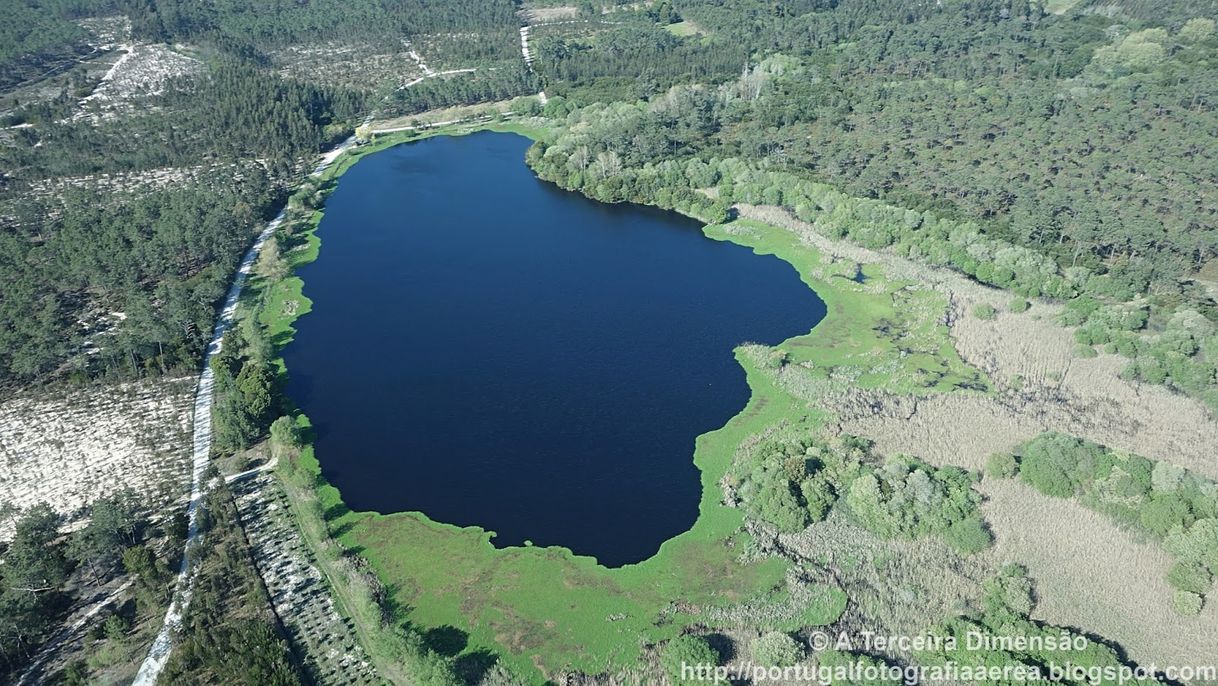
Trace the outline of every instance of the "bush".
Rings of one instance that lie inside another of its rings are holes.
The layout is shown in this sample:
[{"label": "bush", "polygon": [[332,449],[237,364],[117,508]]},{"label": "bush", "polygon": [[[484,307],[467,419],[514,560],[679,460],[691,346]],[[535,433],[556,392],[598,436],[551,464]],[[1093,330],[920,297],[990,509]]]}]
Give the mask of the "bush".
[{"label": "bush", "polygon": [[60,676],[60,683],[64,686],[86,686],[90,683],[88,666],[84,660],[77,659],[67,665],[64,669]]},{"label": "bush", "polygon": [[1019,467],[1017,458],[1013,454],[1007,453],[995,453],[988,458],[986,468],[986,475],[991,478],[999,479],[1004,478],[1011,478],[1017,475]]},{"label": "bush", "polygon": [[1074,347],[1074,355],[1079,358],[1084,359],[1089,359],[1097,357],[1098,353],[1092,345],[1079,344]]},{"label": "bush", "polygon": [[960,553],[968,555],[976,553],[989,547],[993,541],[993,536],[980,516],[974,516],[956,522],[949,527],[945,535],[945,540]]},{"label": "bush", "polygon": [[1194,43],[1206,41],[1214,35],[1215,31],[1215,21],[1211,19],[1198,17],[1188,20],[1180,30],[1179,35],[1180,39],[1189,43]]},{"label": "bush", "polygon": [[1035,606],[1034,590],[1032,582],[1027,575],[1027,569],[1017,564],[1008,564],[1003,567],[998,574],[982,583],[985,590],[984,604],[988,613],[1001,612],[1010,612],[1020,616],[1028,616]]},{"label": "bush", "polygon": [[[963,520],[976,517],[980,496],[972,487],[972,477],[962,469],[949,467],[938,469],[910,457],[898,457],[888,461],[879,469],[854,479],[846,495],[846,502],[862,526],[881,536],[888,537],[899,536],[910,538],[931,534],[947,535],[952,527]],[[962,529],[960,533],[972,536],[976,533]]]},{"label": "bush", "polygon": [[1206,594],[1213,587],[1213,577],[1207,568],[1195,562],[1187,561],[1178,561],[1170,568],[1167,578],[1170,584],[1178,590],[1199,594]]},{"label": "bush", "polygon": [[1165,547],[1175,555],[1187,561],[1192,561],[1208,567],[1211,572],[1218,571],[1218,519],[1209,518],[1196,521],[1191,527],[1174,530],[1165,538]]},{"label": "bush", "polygon": [[1203,608],[1204,602],[1200,595],[1186,591],[1180,590],[1176,590],[1173,599],[1173,606],[1177,613],[1184,616],[1195,616],[1199,614]]},{"label": "bush", "polygon": [[1061,434],[1047,433],[1037,437],[1024,446],[1019,468],[1020,477],[1043,494],[1059,497],[1072,497],[1079,493],[1097,477],[1106,474],[1111,465],[1111,460],[1100,446]]},{"label": "bush", "polygon": [[741,485],[739,491],[743,508],[755,519],[769,523],[784,532],[799,532],[814,522],[823,520],[838,499],[839,494],[860,469],[860,463],[870,446],[847,437],[835,442],[801,438],[793,440],[770,440],[756,449],[755,456],[743,474],[737,474]]},{"label": "bush", "polygon": [[1139,520],[1143,528],[1161,539],[1175,528],[1189,523],[1190,513],[1189,505],[1173,493],[1156,493],[1150,499],[1143,503],[1140,509]]},{"label": "bush", "polygon": [[759,664],[769,667],[786,667],[794,665],[801,661],[804,656],[804,649],[802,645],[786,633],[778,632],[770,632],[753,641],[751,647],[752,654]]},{"label": "bush", "polygon": [[1010,301],[1009,306],[1010,311],[1016,313],[1021,313],[1028,310],[1030,306],[1030,302],[1028,300],[1021,298],[1015,298]]},{"label": "bush", "polygon": [[677,684],[690,683],[716,683],[710,679],[683,678],[682,665],[695,669],[701,665],[717,666],[719,662],[719,656],[702,637],[691,635],[683,635],[669,641],[664,647],[661,657],[661,664],[673,683]]},{"label": "bush", "polygon": [[973,313],[978,319],[987,320],[991,320],[995,318],[996,314],[995,308],[987,303],[981,303],[974,307]]},{"label": "bush", "polygon": [[302,438],[298,427],[294,419],[289,416],[280,416],[270,425],[270,437],[272,453],[277,457],[294,455],[302,447]]}]

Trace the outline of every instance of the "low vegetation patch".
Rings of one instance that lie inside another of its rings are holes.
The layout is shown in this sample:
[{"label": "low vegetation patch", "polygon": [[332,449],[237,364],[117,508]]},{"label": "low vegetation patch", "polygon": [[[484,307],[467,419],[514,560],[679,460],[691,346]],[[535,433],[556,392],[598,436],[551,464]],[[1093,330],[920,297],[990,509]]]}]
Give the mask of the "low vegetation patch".
[{"label": "low vegetation patch", "polygon": [[962,553],[972,553],[988,547],[991,540],[977,507],[982,498],[972,487],[976,477],[956,467],[936,468],[909,456],[896,456],[884,461],[871,453],[871,441],[848,435],[829,440],[813,438],[773,439],[751,449],[749,457],[727,481],[752,517],[770,524],[782,532],[794,533],[825,518],[832,507],[841,501],[863,527],[885,538],[939,535]]},{"label": "low vegetation patch", "polygon": [[1064,498],[1076,498],[1085,505],[1109,516],[1122,527],[1138,532],[1160,542],[1177,560],[1168,574],[1168,580],[1176,590],[1175,607],[1183,614],[1193,615],[1200,612],[1205,594],[1212,590],[1218,570],[1218,485],[1168,463],[1149,460],[1136,455],[1112,451],[1098,444],[1058,433],[1046,433],[1020,446],[1015,455],[997,455],[991,458],[991,473],[996,476],[1016,476],[1046,495]]}]

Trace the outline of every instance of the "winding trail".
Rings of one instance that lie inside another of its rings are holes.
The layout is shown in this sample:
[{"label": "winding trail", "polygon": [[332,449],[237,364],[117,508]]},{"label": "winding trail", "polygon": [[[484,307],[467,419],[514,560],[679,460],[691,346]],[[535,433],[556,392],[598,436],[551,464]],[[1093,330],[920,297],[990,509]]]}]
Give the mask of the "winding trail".
[{"label": "winding trail", "polygon": [[[208,465],[212,440],[211,413],[214,385],[214,376],[209,362],[221,349],[223,336],[233,323],[242,290],[264,245],[284,220],[286,210],[282,211],[265,227],[245,254],[230,286],[207,349],[197,389],[193,412],[192,480],[188,510],[188,534],[182,560],[175,585],[175,593],[160,630],[154,640],[133,682],[133,686],[154,686],[171,653],[173,635],[179,627],[192,596],[194,579],[193,554],[199,539],[198,508],[210,484],[203,479]],[[353,135],[322,156],[321,162],[311,175],[318,176],[356,141]]]},{"label": "winding trail", "polygon": [[116,48],[125,52],[118,59],[101,78],[90,94],[82,99],[79,104],[83,105],[99,97],[99,93],[102,86],[113,80],[115,76],[126,62],[133,56],[136,46],[129,43],[125,43]]},{"label": "winding trail", "polygon": [[[535,58],[529,46],[529,34],[534,25],[526,25],[521,27],[519,31],[520,37],[522,57],[529,71],[536,75],[536,71],[533,64]],[[544,106],[547,102],[548,98],[542,89],[537,96],[540,103]],[[538,24],[535,26],[546,25],[548,24]]]},{"label": "winding trail", "polygon": [[75,621],[70,625],[61,629],[55,634],[40,648],[37,656],[14,683],[18,686],[37,683],[33,680],[43,677],[42,670],[55,654],[58,648],[78,634],[84,626],[124,593],[134,583],[134,579],[129,579],[88,605]]},{"label": "winding trail", "polygon": [[425,77],[430,76],[435,73],[426,63],[418,52],[413,47],[409,41],[403,40],[403,44],[406,48],[410,57],[414,60],[422,72]]},{"label": "winding trail", "polygon": [[399,87],[398,90],[403,90],[409,88],[430,78],[446,76],[467,73],[473,73],[477,71],[477,68],[461,68],[436,72],[432,71],[420,77],[417,77]]},{"label": "winding trail", "polygon": [[[530,34],[532,29],[548,26],[583,24],[591,24],[614,25],[621,22],[584,19],[577,19],[573,20],[549,21],[534,23],[527,23],[519,28],[519,32],[522,57],[529,71],[536,75],[534,64],[536,56],[530,44]],[[543,90],[537,93],[538,101],[544,106],[549,99]]]}]

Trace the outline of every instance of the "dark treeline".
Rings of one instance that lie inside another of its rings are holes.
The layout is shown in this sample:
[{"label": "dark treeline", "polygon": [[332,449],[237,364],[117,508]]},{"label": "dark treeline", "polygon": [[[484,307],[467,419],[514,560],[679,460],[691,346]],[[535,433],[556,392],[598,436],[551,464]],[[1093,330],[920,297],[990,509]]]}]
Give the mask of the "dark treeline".
[{"label": "dark treeline", "polygon": [[195,163],[201,159],[231,160],[255,157],[286,163],[321,150],[347,134],[367,105],[365,95],[282,79],[246,61],[221,54],[204,76],[178,79],[149,103],[152,111],[99,122],[64,120],[77,101],[69,93],[49,102],[27,105],[18,112],[20,120],[35,124],[36,131],[20,130],[14,145],[0,146],[0,162],[9,172],[8,184],[49,177],[135,170]]},{"label": "dark treeline", "polygon": [[137,36],[152,40],[216,41],[230,51],[245,51],[253,56],[266,48],[321,40],[368,41],[399,47],[403,38],[428,34],[479,34],[469,38],[484,45],[503,45],[501,57],[509,57],[517,39],[516,33],[519,23],[512,0],[476,0],[472,2],[427,2],[423,0],[316,0],[309,2],[218,0],[129,0],[127,9]]},{"label": "dark treeline", "polygon": [[605,101],[646,97],[665,90],[676,83],[725,81],[733,77],[749,59],[749,52],[745,46],[732,40],[707,40],[679,38],[661,27],[648,22],[609,27],[590,36],[539,35],[536,41],[536,67],[545,78],[547,86],[554,95],[574,95],[584,101]]},{"label": "dark treeline", "polygon": [[165,96],[165,105],[172,110],[185,112],[187,119],[174,118],[176,127],[196,131],[199,137],[213,142],[215,152],[232,157],[250,155],[294,158],[320,150],[343,138],[366,105],[363,96],[282,79],[241,62],[227,61],[220,64],[198,82],[183,83]]},{"label": "dark treeline", "polygon": [[[260,224],[270,217],[301,162],[348,135],[366,103],[362,96],[281,79],[248,62],[220,55],[202,77],[179,80],[154,99],[150,112],[97,123],[61,119],[67,95],[57,101],[25,108],[22,116],[36,127],[20,131],[13,145],[0,146],[0,165],[10,171],[0,195],[10,216],[0,237],[0,277],[7,286],[0,296],[0,382],[35,379],[56,371],[70,371],[84,375],[159,372],[194,368],[210,330],[215,309],[240,255]],[[71,191],[58,198],[36,197],[27,190],[40,179],[253,159],[265,160],[265,173],[255,170],[232,178],[220,174],[186,186],[167,186],[146,194],[109,196],[97,191]],[[127,317],[110,333],[104,332],[105,313],[120,312]],[[86,339],[99,351],[87,355]]]},{"label": "dark treeline", "polygon": [[[166,189],[129,200],[116,201],[94,192],[69,193],[59,213],[0,234],[0,275],[7,287],[0,299],[0,379],[38,377],[57,370],[68,358],[77,374],[161,372],[193,368],[210,334],[215,304],[222,298],[241,251],[272,209],[275,197],[265,174],[232,187],[193,187]],[[87,355],[87,339],[95,352]]]},{"label": "dark treeline", "polygon": [[30,79],[36,78],[59,65],[91,52],[85,44],[89,33],[72,21],[110,7],[111,3],[100,0],[11,0],[0,4],[0,92]]},{"label": "dark treeline", "polygon": [[382,109],[385,114],[406,115],[449,106],[474,104],[508,99],[519,96],[534,94],[541,88],[537,77],[527,69],[522,61],[515,60],[490,69],[481,69],[475,72],[426,79],[407,88],[396,90]]},{"label": "dark treeline", "polygon": [[1131,32],[1119,39],[1105,38],[1106,19],[1033,16],[969,24],[965,15],[940,15],[924,22],[865,28],[827,64],[821,54],[801,62],[795,73],[775,77],[751,114],[721,137],[736,153],[752,156],[780,153],[784,165],[807,170],[857,196],[883,198],[914,209],[931,209],[986,222],[988,230],[1064,257],[1070,264],[1103,262],[1128,273],[1140,291],[1152,280],[1177,276],[1200,267],[1218,244],[1212,204],[1196,203],[1196,184],[1215,184],[1213,152],[1196,143],[1218,133],[1218,79],[1195,65],[1214,50],[1212,33]]}]

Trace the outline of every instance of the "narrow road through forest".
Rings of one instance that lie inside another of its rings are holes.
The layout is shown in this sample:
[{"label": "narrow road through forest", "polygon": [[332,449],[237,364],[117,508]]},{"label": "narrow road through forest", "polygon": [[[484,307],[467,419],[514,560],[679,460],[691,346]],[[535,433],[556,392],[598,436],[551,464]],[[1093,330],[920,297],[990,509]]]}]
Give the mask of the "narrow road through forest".
[{"label": "narrow road through forest", "polygon": [[[198,529],[198,508],[209,486],[203,479],[208,466],[212,441],[211,412],[214,387],[214,376],[210,366],[211,359],[220,352],[223,336],[233,323],[242,290],[264,245],[284,220],[286,211],[282,211],[265,227],[244,255],[227,294],[207,349],[197,389],[193,412],[192,478],[188,511],[188,534],[182,560],[176,580],[174,595],[160,630],[154,640],[133,682],[133,686],[154,686],[171,653],[173,636],[181,622],[192,596],[194,573],[192,566],[194,553],[200,535]],[[326,153],[312,175],[317,177],[339,156],[355,143],[353,135]]]}]

